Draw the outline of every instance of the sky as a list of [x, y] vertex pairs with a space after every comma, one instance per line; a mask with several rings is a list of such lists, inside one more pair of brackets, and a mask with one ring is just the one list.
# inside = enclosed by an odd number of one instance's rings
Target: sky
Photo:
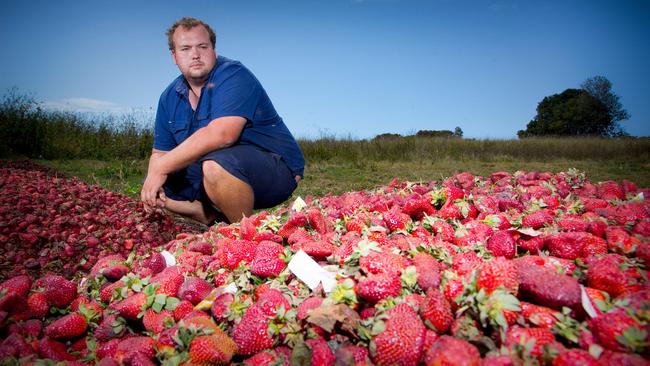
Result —
[[94, 1], [88, 0], [5, 0], [0, 3], [0, 94], [14, 87], [50, 107], [86, 112], [136, 113], [152, 126], [159, 95], [179, 73], [167, 50], [165, 30], [182, 16], [194, 16], [210, 24], [217, 34], [217, 53], [240, 61], [257, 76], [292, 133], [299, 138], [327, 137], [365, 139], [384, 133], [413, 134], [420, 130], [452, 130], [459, 125], [465, 137], [483, 139], [511, 139], [535, 116], [537, 105], [544, 97], [577, 87], [586, 79], [598, 75], [607, 77], [631, 118], [621, 124], [630, 135], [650, 137], [650, 0], [633, 0], [244, 0], [234, 1], [200, 0], [178, 1], [132, 0]]

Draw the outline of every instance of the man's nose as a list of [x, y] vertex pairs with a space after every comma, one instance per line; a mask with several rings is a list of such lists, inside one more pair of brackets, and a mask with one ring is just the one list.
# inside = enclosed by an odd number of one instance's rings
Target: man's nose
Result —
[[191, 57], [194, 58], [198, 58], [200, 54], [198, 49], [197, 47], [193, 47], [192, 49], [191, 47]]

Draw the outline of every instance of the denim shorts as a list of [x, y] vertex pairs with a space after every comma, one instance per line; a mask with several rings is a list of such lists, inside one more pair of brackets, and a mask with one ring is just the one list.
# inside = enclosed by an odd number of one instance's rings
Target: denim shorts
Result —
[[202, 161], [213, 160], [231, 174], [251, 186], [254, 193], [254, 209], [260, 209], [273, 207], [283, 202], [289, 198], [297, 186], [294, 176], [280, 156], [271, 152], [263, 151], [251, 145], [236, 145], [231, 147], [210, 152], [182, 170], [170, 174], [164, 186], [165, 194], [171, 199], [181, 201], [193, 201], [198, 200], [210, 206], [211, 202], [206, 193], [203, 184]]

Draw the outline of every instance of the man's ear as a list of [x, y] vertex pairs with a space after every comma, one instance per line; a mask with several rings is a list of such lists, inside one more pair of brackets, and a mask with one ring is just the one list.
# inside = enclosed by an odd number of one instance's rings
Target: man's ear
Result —
[[178, 65], [176, 58], [176, 56], [174, 50], [170, 50], [170, 53], [172, 57], [172, 59], [174, 63], [174, 64]]

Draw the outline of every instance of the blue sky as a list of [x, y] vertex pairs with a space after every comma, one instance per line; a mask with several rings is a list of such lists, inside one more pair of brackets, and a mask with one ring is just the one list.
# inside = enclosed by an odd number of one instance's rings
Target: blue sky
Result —
[[148, 1], [142, 0], [88, 1], [5, 0], [0, 3], [0, 41], [2, 45], [0, 89], [3, 95], [12, 85], [51, 106], [63, 106], [81, 111], [141, 111], [156, 107], [160, 92], [179, 74], [167, 51], [164, 32], [176, 19], [189, 14], [210, 23], [217, 33], [217, 53], [243, 62], [261, 81], [286, 124], [297, 137], [314, 138], [325, 136], [369, 138], [382, 133], [413, 134], [417, 131], [462, 128], [467, 138], [512, 138], [534, 117], [536, 107], [543, 97], [580, 85], [587, 78], [600, 75], [607, 76], [632, 118], [622, 125], [632, 135], [650, 136], [650, 2], [643, 0], [606, 1], [596, 0], [372, 0]]

